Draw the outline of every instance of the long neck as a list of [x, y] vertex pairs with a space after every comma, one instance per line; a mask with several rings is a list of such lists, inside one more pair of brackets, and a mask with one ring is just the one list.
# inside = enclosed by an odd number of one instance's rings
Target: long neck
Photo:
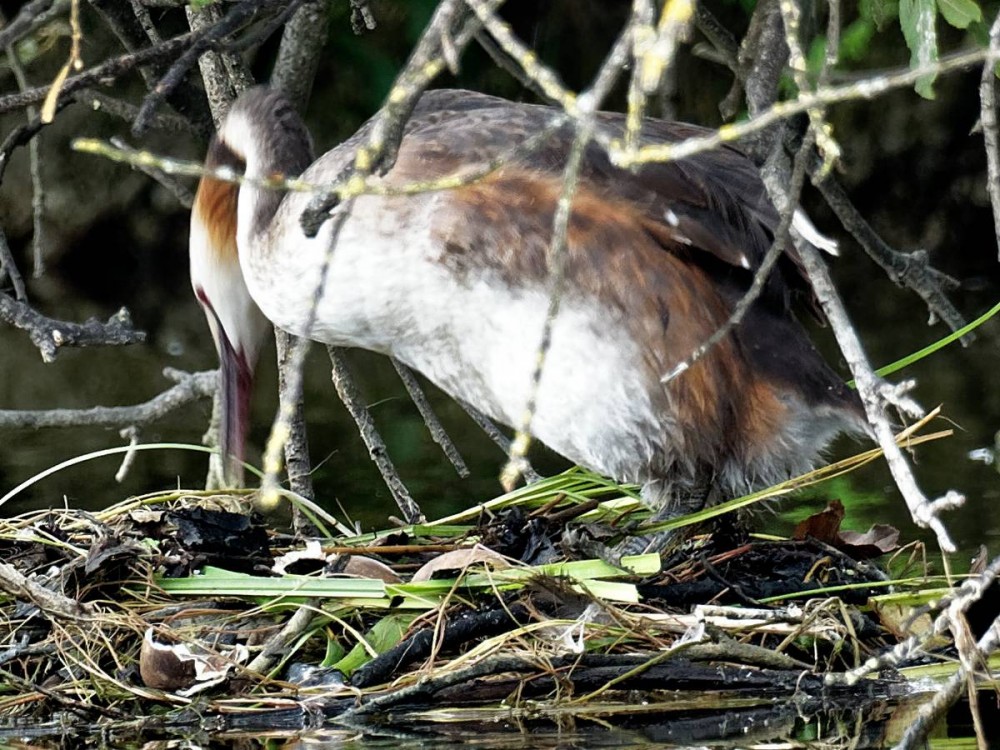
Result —
[[[297, 177], [313, 162], [311, 139], [297, 112], [288, 100], [280, 93], [266, 88], [254, 88], [243, 94], [234, 105], [220, 131], [219, 140], [244, 160], [246, 177], [252, 180], [267, 180]], [[265, 234], [284, 196], [284, 191], [247, 183], [240, 188], [238, 206], [238, 223], [241, 240], [248, 240]], [[252, 246], [241, 241], [241, 247]]]

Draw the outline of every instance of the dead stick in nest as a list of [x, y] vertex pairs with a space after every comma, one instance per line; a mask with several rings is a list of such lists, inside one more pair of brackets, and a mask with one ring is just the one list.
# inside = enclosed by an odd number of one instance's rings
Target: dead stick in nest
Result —
[[79, 602], [54, 591], [35, 581], [29, 579], [9, 564], [0, 562], [0, 588], [15, 598], [29, 601], [37, 606], [48, 616], [56, 618], [77, 619], [89, 617], [96, 613], [93, 605]]

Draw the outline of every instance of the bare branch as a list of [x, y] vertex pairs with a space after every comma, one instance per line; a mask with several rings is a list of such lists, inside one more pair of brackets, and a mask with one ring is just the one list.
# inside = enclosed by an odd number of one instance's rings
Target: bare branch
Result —
[[68, 9], [70, 4], [69, 0], [32, 0], [23, 6], [15, 17], [0, 30], [0, 49], [5, 49], [31, 33], [37, 28]]
[[[4, 175], [12, 153], [19, 147], [27, 144], [45, 127], [47, 123], [42, 122], [41, 118], [36, 116], [29, 119], [27, 123], [13, 129], [0, 145], [0, 182]], [[58, 108], [62, 108], [71, 102], [68, 98], [60, 101]]]
[[[41, 177], [41, 168], [39, 152], [39, 138], [37, 133], [29, 140], [29, 172], [32, 185], [32, 212], [33, 234], [32, 238], [33, 256], [32, 271], [34, 278], [40, 278], [44, 272], [44, 190]], [[29, 87], [26, 75], [14, 49], [11, 45], [7, 50], [8, 60], [17, 82], [19, 90], [24, 91]], [[38, 115], [36, 108], [32, 106], [27, 109], [29, 122]]]
[[[803, 266], [853, 375], [864, 406], [866, 415], [896, 483], [905, 500], [913, 519], [919, 526], [932, 529], [943, 551], [952, 552], [956, 549], [939, 516], [942, 511], [957, 507], [965, 501], [959, 493], [951, 492], [932, 502], [922, 494], [902, 453], [894, 438], [892, 426], [886, 415], [886, 405], [892, 404], [906, 411], [920, 410], [918, 406], [904, 395], [904, 387], [894, 390], [878, 377], [868, 361], [858, 336], [850, 321], [819, 252], [807, 242], [796, 242]], [[787, 188], [791, 168], [783, 154], [780, 142], [775, 144], [761, 173], [770, 198], [778, 210], [785, 210], [792, 200]], [[756, 82], [751, 75], [747, 83], [748, 97], [755, 90], [761, 96], [776, 95], [775, 81]], [[759, 113], [753, 120], [761, 120], [781, 106], [771, 104], [770, 100], [758, 98], [750, 102], [750, 111]], [[785, 43], [797, 49], [793, 25], [786, 29]], [[797, 100], [799, 104], [816, 96], [816, 92], [802, 90]], [[757, 74], [774, 77], [774, 70], [766, 67]], [[806, 107], [804, 111], [814, 110], [822, 103], [813, 99], [815, 105]], [[816, 112], [811, 117], [813, 124], [822, 123]]]
[[97, 613], [94, 603], [82, 603], [51, 590], [37, 581], [27, 578], [13, 566], [5, 562], [0, 562], [0, 588], [10, 596], [34, 604], [49, 617], [62, 620], [74, 620], [92, 616]]
[[[980, 85], [981, 117], [987, 160], [987, 187], [991, 202], [998, 253], [1000, 259], [1000, 134], [998, 130], [996, 107], [996, 78], [995, 65], [991, 62], [983, 66]], [[990, 29], [990, 51], [997, 52], [1000, 48], [1000, 11]]]
[[163, 39], [159, 31], [156, 27], [149, 12], [148, 8], [141, 3], [140, 0], [130, 0], [133, 12], [135, 17], [150, 43], [154, 45], [161, 43]]
[[24, 302], [15, 300], [0, 291], [0, 320], [28, 332], [33, 343], [39, 350], [45, 363], [53, 361], [59, 348], [67, 346], [77, 347], [92, 346], [116, 346], [139, 343], [145, 340], [146, 333], [133, 329], [128, 311], [124, 307], [104, 323], [92, 318], [82, 324], [59, 321], [45, 317]]
[[189, 47], [182, 52], [145, 98], [133, 126], [133, 133], [140, 136], [149, 126], [149, 119], [164, 100], [181, 82], [203, 53], [213, 48], [223, 39], [237, 30], [250, 20], [257, 11], [287, 4], [286, 10], [298, 4], [303, 0], [248, 0], [232, 8], [215, 23], [192, 33], [193, 40]]
[[[60, 104], [73, 93], [83, 88], [97, 84], [108, 85], [139, 66], [152, 61], [170, 59], [189, 47], [196, 40], [192, 34], [185, 34], [166, 41], [161, 45], [143, 49], [135, 53], [120, 56], [66, 79], [59, 92], [59, 100]], [[51, 88], [47, 85], [21, 92], [0, 97], [0, 114], [23, 108], [31, 104], [37, 104], [44, 101]]]
[[535, 81], [525, 74], [521, 67], [506, 54], [490, 35], [481, 30], [475, 35], [476, 42], [487, 54], [496, 66], [504, 71], [518, 82], [523, 87], [534, 94], [541, 101], [555, 104], [555, 102], [549, 99], [545, 92]]
[[741, 141], [757, 164], [763, 164], [770, 154], [773, 144], [777, 142], [779, 129], [776, 121], [770, 123], [763, 121], [764, 109], [777, 106], [779, 82], [786, 68], [788, 57], [788, 49], [785, 39], [779, 4], [781, 0], [765, 0], [758, 4], [751, 19], [750, 26], [741, 44], [738, 59], [741, 83], [744, 87], [748, 108], [756, 127], [754, 131], [756, 138], [751, 141]]
[[[512, 441], [508, 439], [492, 420], [464, 401], [458, 401], [459, 406], [465, 411], [476, 424], [504, 454], [509, 455], [511, 451]], [[541, 477], [531, 466], [525, 458], [522, 468], [522, 473], [527, 484], [531, 484], [540, 480]]]
[[120, 428], [131, 426], [144, 426], [160, 420], [177, 410], [189, 404], [212, 396], [218, 385], [218, 370], [188, 373], [166, 367], [163, 375], [176, 384], [144, 403], [129, 406], [109, 407], [100, 406], [83, 409], [19, 410], [0, 410], [0, 429], [30, 429], [75, 427], [82, 426]]
[[15, 297], [18, 301], [22, 301], [26, 300], [26, 291], [23, 280], [7, 241], [6, 236], [1, 227], [0, 230], [0, 284], [4, 282], [5, 277], [9, 277], [15, 293]]
[[[237, 94], [230, 79], [220, 54], [215, 51], [205, 51], [198, 59], [199, 68], [206, 93], [213, 122], [217, 129]], [[193, 34], [205, 33], [220, 21], [222, 12], [218, 4], [210, 4], [199, 9], [189, 6], [185, 8], [186, 17]]]
[[[120, 0], [88, 0], [121, 43], [127, 52], [132, 53], [161, 44], [163, 40], [153, 25], [147, 9], [135, 2], [125, 3]], [[167, 100], [174, 109], [189, 119], [189, 127], [194, 127], [201, 136], [208, 133], [209, 117], [204, 95], [192, 85], [191, 80], [184, 80], [167, 95]], [[147, 88], [152, 89], [168, 67], [166, 60], [155, 60], [138, 68]]]
[[942, 511], [956, 508], [964, 503], [964, 497], [953, 491], [934, 501], [929, 501], [919, 489], [902, 451], [894, 440], [892, 427], [885, 415], [886, 402], [900, 403], [884, 386], [884, 382], [874, 372], [868, 361], [856, 332], [850, 322], [824, 263], [816, 250], [804, 242], [799, 248], [801, 259], [856, 382], [866, 413], [893, 477], [916, 524], [933, 531], [942, 550], [946, 552], [954, 552], [956, 548], [939, 516]]
[[289, 480], [289, 485], [293, 492], [311, 499], [315, 497], [312, 480], [306, 424], [303, 412], [303, 395], [300, 388], [297, 392], [291, 392], [289, 385], [289, 369], [293, 351], [296, 345], [297, 339], [281, 329], [275, 328], [279, 389], [279, 411], [292, 410], [295, 414], [289, 421], [289, 433], [284, 447], [285, 459], [285, 466]]
[[[300, 112], [304, 110], [309, 99], [329, 25], [329, 8], [325, 3], [307, 2], [297, 9], [285, 27], [272, 76], [272, 85], [284, 91]], [[279, 391], [279, 413], [288, 414], [288, 435], [284, 447], [285, 463], [291, 490], [310, 499], [314, 497], [300, 374], [292, 374], [291, 369], [296, 363], [299, 368], [304, 364], [294, 356], [298, 344], [296, 338], [286, 332], [276, 328], [275, 333], [278, 357]], [[308, 522], [296, 507], [292, 517], [296, 528], [305, 528]]]
[[[964, 581], [952, 596], [936, 604], [943, 610], [934, 620], [934, 624], [919, 636], [911, 636], [877, 657], [869, 659], [860, 667], [844, 674], [827, 674], [826, 681], [829, 685], [843, 684], [852, 685], [874, 671], [887, 667], [894, 667], [911, 658], [924, 655], [928, 641], [942, 634], [950, 628], [958, 641], [957, 630], [967, 630], [967, 624], [964, 617], [970, 606], [981, 599], [990, 585], [994, 583], [1000, 570], [1000, 558], [994, 558], [980, 575]], [[970, 653], [963, 648], [961, 665], [935, 693], [929, 702], [922, 706], [896, 748], [922, 747], [927, 734], [962, 693], [964, 687], [975, 684], [972, 664], [987, 664], [990, 656], [1000, 649], [1000, 620], [994, 620]]]
[[[140, 24], [129, 4], [116, 0], [89, 0], [90, 5], [95, 9], [101, 18], [121, 43], [127, 52], [133, 53], [150, 45], [150, 40]], [[157, 75], [150, 66], [144, 65], [139, 67], [139, 72], [147, 87], [150, 88], [156, 83]]]
[[904, 72], [877, 77], [840, 86], [821, 87], [812, 92], [804, 92], [797, 99], [766, 105], [749, 120], [728, 125], [706, 136], [691, 138], [676, 144], [654, 144], [641, 147], [633, 154], [612, 144], [609, 152], [614, 164], [624, 168], [631, 168], [644, 163], [673, 161], [685, 158], [725, 143], [749, 143], [749, 137], [766, 130], [780, 121], [805, 112], [815, 107], [855, 100], [873, 99], [893, 89], [911, 86], [923, 76], [931, 74], [940, 75], [988, 62], [1000, 60], [1000, 51], [987, 50], [966, 51], [951, 58]]
[[790, 230], [803, 186], [808, 161], [814, 144], [813, 132], [811, 128], [795, 158], [789, 188], [789, 202], [781, 212], [780, 219], [771, 244], [754, 274], [751, 285], [739, 300], [726, 322], [716, 330], [691, 353], [661, 378], [661, 382], [669, 382], [686, 371], [728, 335], [740, 323], [759, 296], [770, 277], [771, 271], [786, 249]]
[[[819, 190], [844, 227], [855, 239], [875, 262], [884, 269], [890, 280], [917, 293], [924, 301], [930, 311], [939, 318], [954, 331], [965, 325], [965, 320], [944, 293], [944, 289], [956, 289], [959, 285], [958, 281], [930, 266], [927, 252], [903, 253], [895, 250], [887, 244], [861, 215], [845, 193], [842, 187], [831, 174], [822, 174], [818, 168], [812, 174], [812, 182]], [[966, 345], [972, 341], [974, 335], [970, 334], [960, 339]]]
[[417, 378], [409, 368], [395, 359], [391, 359], [392, 363], [422, 418], [434, 442], [438, 444], [460, 477], [466, 478], [471, 474], [456, 446], [447, 433], [434, 412]]
[[326, 40], [329, 21], [328, 3], [311, 0], [297, 9], [285, 26], [270, 85], [285, 92], [291, 101], [301, 108], [309, 99], [320, 58], [320, 53]]
[[372, 0], [350, 0], [351, 10], [351, 22], [354, 33], [359, 35], [367, 31], [374, 31], [377, 25], [375, 17], [370, 7]]
[[370, 414], [351, 376], [341, 350], [334, 347], [327, 347], [332, 366], [333, 381], [341, 400], [352, 416], [369, 451], [370, 456], [378, 468], [398, 507], [407, 523], [417, 523], [424, 517], [419, 506], [410, 495], [388, 455], [386, 447], [375, 427]]
[[121, 437], [129, 440], [129, 450], [125, 454], [118, 470], [115, 475], [115, 481], [122, 483], [131, 469], [138, 454], [137, 446], [140, 444], [140, 432], [137, 426], [131, 425], [120, 430], [119, 433]]

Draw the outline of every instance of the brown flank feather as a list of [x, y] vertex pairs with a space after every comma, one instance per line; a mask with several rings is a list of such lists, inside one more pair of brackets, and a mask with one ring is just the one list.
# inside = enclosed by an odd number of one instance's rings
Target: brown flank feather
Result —
[[[668, 386], [659, 380], [689, 355], [727, 320], [733, 306], [707, 268], [691, 260], [692, 250], [683, 234], [663, 223], [650, 228], [648, 215], [633, 203], [582, 184], [575, 193], [567, 237], [566, 288], [597, 299], [612, 318], [628, 329], [634, 341], [645, 343], [644, 372], [651, 393], [659, 393], [659, 413], [672, 415], [674, 423], [665, 427], [684, 453], [711, 463], [726, 453], [752, 455], [782, 428], [787, 412], [773, 384], [757, 376], [742, 348], [738, 333], [729, 335]], [[548, 254], [554, 211], [562, 186], [558, 176], [506, 168], [495, 178], [451, 191], [436, 230], [444, 249], [440, 261], [460, 276], [490, 274], [513, 287], [529, 282], [545, 284], [549, 271]]]

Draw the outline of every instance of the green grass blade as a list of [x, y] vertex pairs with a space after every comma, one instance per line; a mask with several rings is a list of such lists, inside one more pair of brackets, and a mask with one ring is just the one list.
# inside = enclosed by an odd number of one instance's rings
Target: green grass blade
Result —
[[[1000, 312], [1000, 303], [997, 303], [988, 311], [960, 329], [907, 356], [876, 370], [878, 376], [886, 376], [904, 368], [932, 354], [963, 337], [980, 326]], [[847, 386], [855, 388], [855, 380], [850, 380]]]
[[[168, 449], [175, 450], [183, 450], [213, 454], [213, 450], [205, 446], [180, 443], [151, 443], [132, 446], [118, 446], [88, 453], [73, 457], [48, 468], [36, 474], [18, 485], [0, 498], [0, 507], [4, 504], [28, 488], [40, 481], [64, 469], [89, 461], [109, 456], [129, 453], [135, 451], [160, 450]], [[262, 471], [244, 461], [243, 465], [246, 469], [260, 478], [264, 477]]]

